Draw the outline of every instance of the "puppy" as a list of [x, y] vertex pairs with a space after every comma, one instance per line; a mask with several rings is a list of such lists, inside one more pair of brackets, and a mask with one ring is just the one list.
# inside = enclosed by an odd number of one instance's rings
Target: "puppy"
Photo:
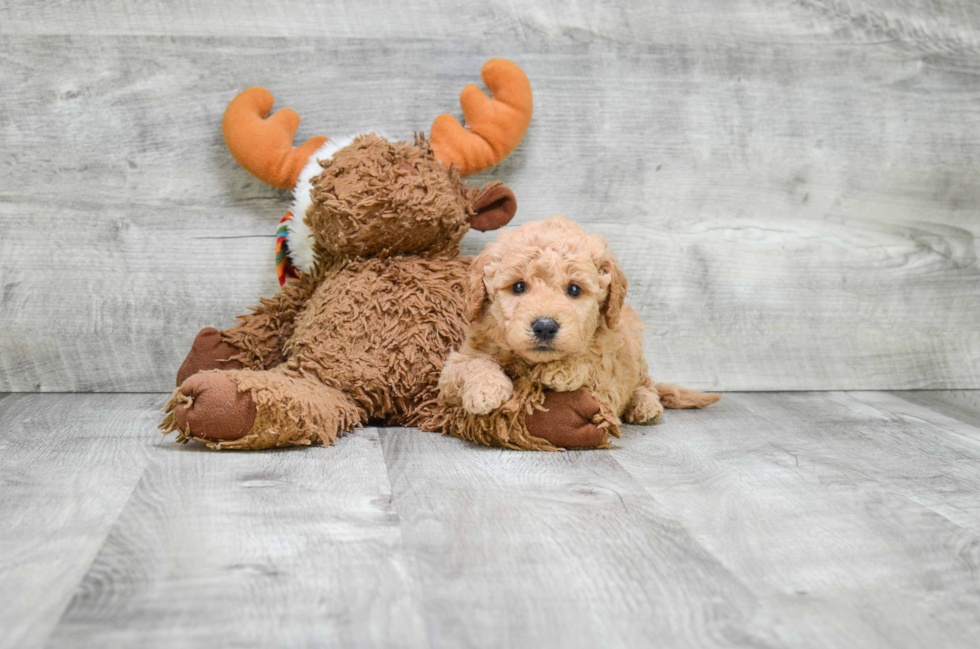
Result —
[[[625, 301], [627, 281], [621, 267], [601, 236], [589, 234], [573, 221], [557, 215], [546, 220], [531, 222], [502, 234], [473, 261], [466, 280], [468, 318], [471, 323], [466, 340], [447, 360], [439, 380], [440, 400], [447, 407], [461, 407], [472, 415], [488, 415], [513, 397], [514, 379], [527, 378], [542, 387], [559, 392], [572, 392], [586, 387], [617, 425], [602, 431], [600, 439], [576, 440], [575, 446], [596, 446], [604, 444], [607, 431], [618, 437], [618, 420], [633, 424], [657, 423], [664, 408], [700, 408], [719, 400], [719, 396], [652, 382], [642, 350], [642, 320]], [[556, 446], [567, 445], [549, 438]]]

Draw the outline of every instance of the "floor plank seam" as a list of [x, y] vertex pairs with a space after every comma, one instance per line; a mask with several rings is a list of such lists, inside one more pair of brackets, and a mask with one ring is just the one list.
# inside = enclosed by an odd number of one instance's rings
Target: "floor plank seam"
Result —
[[114, 515], [111, 522], [105, 526], [105, 531], [99, 544], [94, 550], [84, 570], [79, 572], [79, 577], [57, 618], [57, 622], [51, 626], [44, 638], [43, 647], [48, 647], [52, 638], [61, 625], [81, 587], [90, 573], [103, 550], [105, 544], [109, 537], [116, 528], [120, 519], [143, 480], [150, 466], [148, 461], [140, 474], [139, 479], [135, 481], [125, 499], [121, 499], [121, 505]]

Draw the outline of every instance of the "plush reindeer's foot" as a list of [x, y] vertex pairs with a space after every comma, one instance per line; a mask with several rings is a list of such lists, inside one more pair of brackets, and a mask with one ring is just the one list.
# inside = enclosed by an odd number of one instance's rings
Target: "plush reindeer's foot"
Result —
[[236, 347], [224, 341], [219, 331], [211, 326], [201, 330], [197, 335], [187, 356], [180, 367], [177, 374], [176, 385], [181, 386], [187, 378], [204, 370], [219, 369], [239, 369], [243, 366], [240, 361], [235, 358], [240, 352]]
[[547, 392], [543, 403], [545, 410], [536, 410], [526, 417], [525, 423], [529, 432], [533, 435], [546, 440], [555, 446], [567, 448], [594, 448], [604, 444], [607, 437], [607, 430], [593, 422], [600, 415], [601, 405], [587, 389], [581, 388], [571, 392]]
[[218, 372], [205, 372], [193, 375], [181, 384], [170, 404], [173, 418], [171, 423], [178, 431], [182, 439], [193, 438], [218, 442], [238, 440], [246, 435], [255, 423], [257, 409], [250, 393], [240, 392], [237, 383], [226, 374]]
[[167, 414], [159, 427], [164, 434], [177, 430], [179, 443], [192, 439], [216, 450], [249, 450], [291, 446], [305, 446], [314, 443], [331, 444], [341, 434], [352, 431], [363, 419], [365, 413], [348, 395], [311, 377], [303, 377], [277, 368], [272, 370], [242, 370], [201, 372], [190, 377], [176, 390], [164, 410]]

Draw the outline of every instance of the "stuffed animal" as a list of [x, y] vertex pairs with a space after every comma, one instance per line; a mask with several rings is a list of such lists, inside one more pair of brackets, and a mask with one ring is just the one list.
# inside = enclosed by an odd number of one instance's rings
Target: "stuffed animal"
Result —
[[599, 404], [598, 424], [592, 429], [578, 429], [563, 436], [548, 435], [550, 443], [568, 447], [606, 447], [609, 434], [618, 437], [620, 417], [629, 424], [658, 423], [664, 408], [701, 408], [718, 400], [720, 396], [652, 382], [642, 348], [642, 320], [625, 301], [628, 280], [603, 238], [586, 232], [575, 222], [558, 216], [542, 221], [534, 221], [499, 236], [470, 265], [467, 282], [467, 314], [471, 322], [466, 340], [447, 360], [440, 379], [440, 398], [447, 409], [443, 425], [463, 436], [499, 424], [514, 426], [507, 415], [544, 406], [544, 388], [556, 391], [555, 396], [587, 388]]
[[245, 90], [228, 105], [223, 121], [224, 138], [234, 158], [256, 177], [279, 188], [294, 188], [294, 203], [278, 229], [277, 264], [282, 290], [224, 331], [202, 329], [177, 374], [177, 387], [166, 407], [161, 432], [178, 431], [178, 441], [194, 440], [214, 449], [253, 449], [330, 442], [370, 420], [445, 431], [480, 442], [522, 448], [552, 447], [547, 438], [595, 428], [599, 407], [585, 390], [563, 395], [543, 394], [538, 404], [552, 407], [516, 411], [516, 403], [504, 407], [507, 416], [485, 421], [459, 417], [439, 405], [437, 382], [447, 356], [462, 343], [468, 321], [464, 283], [471, 260], [459, 256], [459, 242], [471, 227], [486, 231], [504, 226], [517, 212], [514, 193], [496, 181], [475, 189], [460, 178], [492, 167], [509, 155], [522, 139], [532, 116], [532, 94], [528, 79], [517, 65], [500, 58], [485, 63], [481, 73], [492, 99], [471, 84], [460, 93], [466, 128], [448, 114], [434, 120], [428, 139], [418, 134], [414, 142], [390, 141], [373, 133], [337, 140], [315, 137], [295, 149], [292, 143], [300, 118], [288, 108], [269, 116], [274, 97], [262, 87]]

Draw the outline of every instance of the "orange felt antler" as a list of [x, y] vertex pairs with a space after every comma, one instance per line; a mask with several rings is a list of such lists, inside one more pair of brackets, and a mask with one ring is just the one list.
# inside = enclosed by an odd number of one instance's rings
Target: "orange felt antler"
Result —
[[324, 135], [311, 138], [295, 149], [292, 144], [300, 119], [296, 112], [288, 108], [280, 110], [267, 119], [274, 102], [273, 96], [266, 88], [252, 87], [245, 90], [233, 99], [226, 109], [222, 123], [223, 134], [230, 152], [237, 162], [254, 176], [266, 183], [284, 189], [289, 189], [294, 187], [301, 171], [311, 155], [328, 139]]
[[467, 85], [460, 94], [460, 101], [467, 124], [466, 129], [450, 114], [439, 115], [433, 123], [430, 132], [430, 143], [437, 159], [447, 166], [455, 165], [463, 176], [474, 174], [494, 166], [508, 156], [521, 141], [530, 123], [533, 107], [532, 90], [527, 77], [518, 65], [504, 59], [497, 58], [487, 61], [482, 67], [481, 76], [492, 96], [488, 97], [474, 85]]

